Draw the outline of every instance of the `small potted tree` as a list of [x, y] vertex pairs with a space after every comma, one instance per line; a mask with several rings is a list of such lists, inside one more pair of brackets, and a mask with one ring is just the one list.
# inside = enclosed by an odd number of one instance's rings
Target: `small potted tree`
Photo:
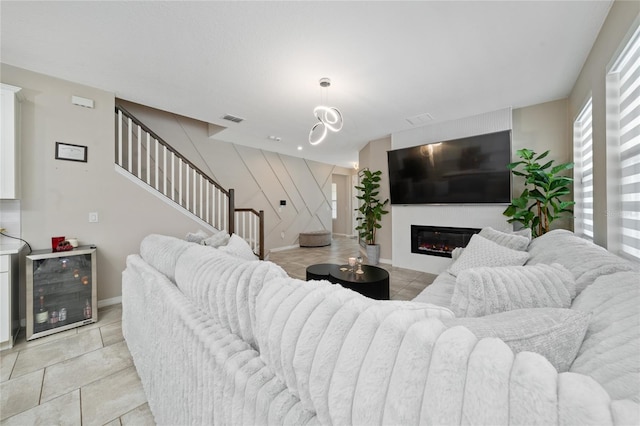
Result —
[[380, 251], [380, 247], [376, 242], [376, 231], [381, 228], [380, 222], [383, 215], [389, 212], [383, 209], [389, 201], [388, 199], [381, 202], [378, 196], [382, 171], [377, 171], [373, 172], [366, 168], [359, 172], [360, 185], [354, 188], [360, 192], [356, 197], [361, 201], [361, 205], [356, 209], [360, 214], [356, 220], [360, 222], [355, 229], [359, 232], [360, 238], [364, 240], [366, 244], [367, 257], [370, 264], [375, 265], [379, 263]]
[[574, 214], [571, 207], [576, 203], [573, 201], [564, 201], [560, 198], [570, 194], [569, 186], [574, 180], [570, 177], [557, 175], [561, 172], [573, 168], [574, 163], [565, 163], [553, 166], [553, 159], [541, 165], [538, 161], [549, 155], [549, 150], [537, 156], [535, 151], [527, 149], [517, 150], [517, 155], [523, 160], [507, 164], [514, 176], [522, 177], [525, 181], [525, 188], [519, 197], [513, 199], [511, 203], [503, 213], [508, 219], [509, 223], [520, 222], [524, 227], [531, 228], [533, 237], [540, 236], [549, 231], [551, 222], [561, 217]]

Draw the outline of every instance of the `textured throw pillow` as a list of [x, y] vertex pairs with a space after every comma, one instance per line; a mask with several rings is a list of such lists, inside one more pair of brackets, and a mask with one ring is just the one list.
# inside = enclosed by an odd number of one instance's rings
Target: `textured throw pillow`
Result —
[[202, 241], [208, 237], [208, 234], [202, 230], [198, 230], [197, 232], [193, 233], [189, 232], [184, 239], [188, 242], [193, 242], [199, 244], [201, 244]]
[[575, 358], [582, 344], [590, 319], [590, 314], [570, 309], [548, 308], [524, 309], [491, 315], [479, 318], [466, 318], [442, 319], [443, 323], [448, 327], [459, 326], [464, 326], [474, 333], [479, 339], [487, 337], [497, 337], [504, 341], [515, 353], [526, 351], [534, 352], [543, 355], [560, 372], [568, 371]]
[[525, 228], [515, 231], [513, 231], [512, 234], [521, 236], [526, 237], [529, 241], [529, 243], [532, 239], [532, 230], [529, 228]]
[[210, 246], [214, 248], [218, 248], [221, 246], [228, 244], [230, 237], [228, 233], [224, 231], [219, 232], [215, 233], [211, 236], [202, 240], [201, 244], [203, 245]]
[[479, 235], [502, 246], [515, 250], [519, 250], [522, 251], [527, 249], [530, 239], [523, 236], [511, 233], [507, 233], [496, 230], [490, 227], [485, 227], [480, 231]]
[[451, 253], [452, 257], [452, 260], [455, 261], [458, 259], [464, 250], [465, 249], [461, 247], [457, 247], [453, 249]]
[[219, 250], [243, 259], [248, 260], [257, 260], [257, 256], [253, 252], [251, 248], [247, 242], [242, 238], [235, 234], [234, 234], [229, 238], [229, 242], [226, 245], [219, 247]]
[[476, 317], [523, 308], [568, 308], [576, 294], [575, 287], [575, 280], [571, 272], [559, 264], [541, 264], [532, 266], [482, 267], [463, 271], [457, 276], [454, 291], [451, 302], [451, 308], [458, 317]]
[[522, 266], [528, 259], [529, 255], [527, 252], [514, 250], [504, 247], [477, 234], [474, 234], [465, 249], [460, 255], [457, 261], [452, 264], [448, 271], [455, 276], [462, 271], [466, 269], [488, 266], [496, 267], [501, 266]]

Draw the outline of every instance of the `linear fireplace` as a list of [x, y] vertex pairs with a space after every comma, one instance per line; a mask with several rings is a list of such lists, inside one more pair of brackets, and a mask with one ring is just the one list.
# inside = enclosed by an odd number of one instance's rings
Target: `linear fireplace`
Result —
[[455, 247], [466, 247], [473, 234], [479, 233], [481, 229], [475, 228], [441, 227], [431, 226], [411, 225], [411, 252], [421, 254], [445, 257], [452, 257], [451, 253]]

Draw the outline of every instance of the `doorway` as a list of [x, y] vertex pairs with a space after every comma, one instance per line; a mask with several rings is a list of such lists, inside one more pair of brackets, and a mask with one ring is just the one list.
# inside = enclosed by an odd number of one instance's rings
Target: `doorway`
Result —
[[331, 199], [332, 213], [332, 230], [333, 234], [348, 236], [351, 236], [351, 217], [350, 186], [351, 180], [349, 175], [332, 174], [332, 195]]

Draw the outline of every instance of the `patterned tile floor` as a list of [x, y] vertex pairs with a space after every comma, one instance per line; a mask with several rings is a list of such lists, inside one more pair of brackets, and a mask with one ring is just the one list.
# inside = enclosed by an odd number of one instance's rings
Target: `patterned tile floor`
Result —
[[[117, 425], [151, 425], [155, 424], [121, 330], [122, 305], [114, 305], [100, 309], [97, 323], [27, 342], [23, 333], [13, 348], [0, 352], [0, 425]], [[269, 260], [280, 265], [291, 277], [304, 279], [307, 265], [318, 263], [345, 263], [348, 257], [357, 255], [359, 248], [356, 240], [343, 237], [335, 237], [331, 246], [316, 248], [299, 248], [271, 253]], [[379, 264], [390, 272], [390, 293], [393, 300], [410, 300], [432, 282], [435, 275]]]

